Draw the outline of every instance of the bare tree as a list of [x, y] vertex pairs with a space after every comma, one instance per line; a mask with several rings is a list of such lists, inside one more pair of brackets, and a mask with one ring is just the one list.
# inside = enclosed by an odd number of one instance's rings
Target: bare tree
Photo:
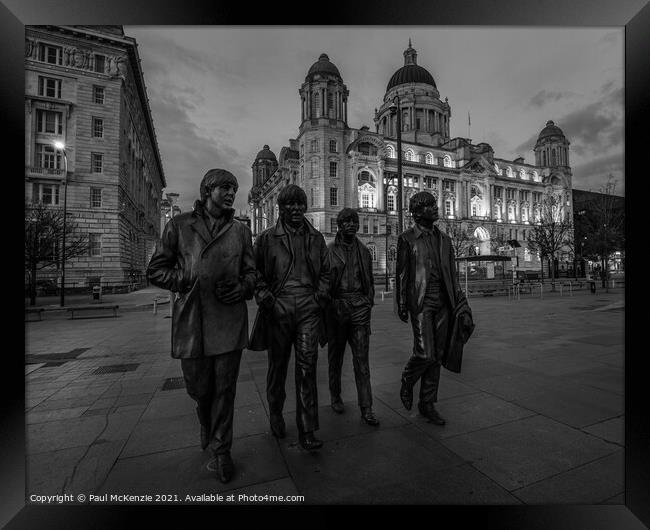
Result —
[[468, 256], [474, 245], [475, 239], [468, 231], [462, 227], [460, 222], [458, 222], [447, 220], [440, 220], [438, 223], [438, 227], [450, 237], [455, 257]]
[[615, 195], [616, 181], [610, 176], [607, 183], [599, 189], [599, 193], [594, 193], [582, 206], [582, 215], [577, 216], [578, 222], [576, 228], [584, 242], [584, 253], [592, 259], [600, 261], [602, 286], [607, 289], [609, 272], [609, 260], [612, 252], [625, 249], [624, 214], [623, 198]]
[[25, 270], [29, 278], [30, 305], [35, 305], [36, 297], [36, 284], [38, 271], [52, 266], [59, 267], [63, 260], [68, 260], [88, 253], [89, 245], [86, 237], [78, 233], [76, 224], [68, 218], [66, 224], [66, 247], [62, 250], [63, 226], [64, 217], [62, 209], [55, 207], [51, 207], [38, 203], [25, 209], [25, 258], [24, 262]]
[[530, 250], [539, 252], [542, 264], [545, 258], [549, 260], [550, 275], [553, 289], [555, 289], [555, 272], [554, 262], [558, 252], [569, 247], [573, 234], [573, 225], [571, 220], [564, 210], [564, 194], [549, 190], [544, 196], [539, 207], [539, 216], [535, 220], [528, 238], [528, 244]]

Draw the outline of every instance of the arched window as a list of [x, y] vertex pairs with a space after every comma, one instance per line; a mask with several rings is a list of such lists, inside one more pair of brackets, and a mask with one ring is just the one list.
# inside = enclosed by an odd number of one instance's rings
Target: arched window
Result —
[[506, 169], [506, 173], [507, 177], [512, 178], [514, 177], [513, 171], [511, 167], [508, 166]]
[[387, 145], [386, 148], [386, 152], [388, 157], [391, 158], [396, 158], [395, 151], [394, 147], [391, 145]]
[[444, 158], [444, 167], [452, 167], [452, 161], [450, 156], [448, 155], [447, 154]]
[[425, 157], [425, 161], [427, 165], [428, 164], [433, 165], [434, 161], [433, 154], [431, 153], [427, 153]]
[[528, 178], [526, 172], [522, 167], [519, 172], [520, 178], [523, 180], [527, 180]]
[[357, 181], [358, 189], [358, 204], [360, 208], [376, 208], [377, 193], [376, 184], [376, 180], [373, 174], [367, 170], [363, 170], [358, 173]]
[[508, 221], [514, 222], [515, 220], [515, 209], [513, 205], [509, 205], [508, 208]]
[[539, 174], [537, 171], [533, 171], [533, 180], [535, 181], [540, 181]]
[[377, 260], [377, 255], [376, 246], [373, 244], [368, 244], [367, 247], [369, 251], [373, 262], [376, 262]]
[[405, 153], [405, 160], [409, 161], [413, 161], [415, 156], [414, 151], [411, 149], [407, 149]]

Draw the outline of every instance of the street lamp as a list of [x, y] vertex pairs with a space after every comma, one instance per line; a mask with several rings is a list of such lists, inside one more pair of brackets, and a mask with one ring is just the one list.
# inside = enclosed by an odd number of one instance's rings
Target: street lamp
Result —
[[398, 191], [397, 202], [398, 224], [398, 234], [402, 233], [404, 229], [403, 224], [403, 189], [402, 166], [401, 128], [402, 130], [400, 101], [399, 96], [396, 95], [393, 100], [393, 103], [390, 107], [391, 114], [392, 113], [396, 112], [397, 116], [396, 124], [397, 128], [397, 169]]
[[67, 155], [65, 149], [65, 143], [58, 141], [54, 143], [54, 147], [62, 151], [64, 159], [64, 194], [63, 217], [63, 229], [61, 253], [61, 283], [60, 306], [64, 308], [64, 299], [65, 295], [64, 291], [65, 285], [65, 264], [66, 258], [65, 254], [66, 248], [66, 237], [67, 205], [67, 180], [68, 168]]

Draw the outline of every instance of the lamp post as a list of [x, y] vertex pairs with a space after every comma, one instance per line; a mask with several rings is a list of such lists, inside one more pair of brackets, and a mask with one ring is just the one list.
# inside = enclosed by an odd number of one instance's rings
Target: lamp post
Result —
[[392, 112], [396, 112], [397, 144], [397, 169], [398, 191], [397, 202], [398, 224], [398, 234], [402, 233], [404, 229], [403, 224], [403, 189], [402, 166], [402, 157], [401, 134], [402, 130], [400, 101], [399, 96], [396, 95], [390, 108]]
[[64, 193], [63, 216], [63, 228], [61, 254], [61, 283], [60, 306], [64, 308], [65, 292], [64, 294], [65, 285], [66, 239], [67, 204], [67, 181], [68, 167], [67, 156], [64, 142], [56, 141], [54, 146], [62, 151], [64, 160]]

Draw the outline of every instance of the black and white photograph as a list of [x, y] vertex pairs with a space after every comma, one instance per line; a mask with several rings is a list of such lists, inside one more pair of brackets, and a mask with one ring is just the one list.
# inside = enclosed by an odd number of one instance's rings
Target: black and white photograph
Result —
[[302, 506], [319, 505], [626, 506], [626, 250], [626, 32], [624, 26], [444, 25], [36, 25], [24, 25], [24, 272], [25, 504], [89, 506]]

